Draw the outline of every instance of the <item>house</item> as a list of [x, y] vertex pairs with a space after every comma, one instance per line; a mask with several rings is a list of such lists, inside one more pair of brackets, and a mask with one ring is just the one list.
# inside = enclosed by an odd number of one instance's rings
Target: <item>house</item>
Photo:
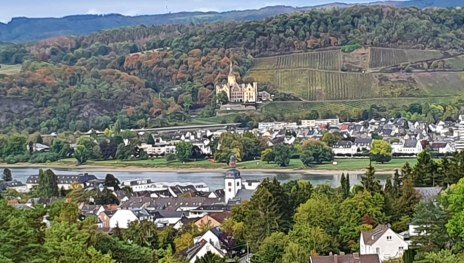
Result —
[[215, 213], [211, 213], [206, 215], [199, 219], [193, 223], [199, 228], [197, 229], [213, 228], [222, 226], [222, 223], [227, 219], [231, 217], [231, 212], [227, 211], [225, 212]]
[[336, 126], [340, 123], [338, 118], [336, 119], [328, 119], [310, 120], [301, 120], [301, 126], [304, 127], [312, 127], [325, 126], [329, 125], [330, 126]]
[[332, 147], [333, 153], [336, 155], [351, 155], [351, 156], [357, 153], [357, 147], [350, 141], [340, 140]]
[[434, 151], [439, 153], [440, 154], [446, 154], [453, 153], [456, 151], [454, 147], [455, 146], [450, 143], [446, 142], [434, 142], [430, 144], [431, 149]]
[[209, 252], [210, 252], [222, 258], [226, 257], [225, 256], [225, 253], [221, 250], [205, 240], [201, 240], [201, 241], [197, 243], [192, 247], [181, 253], [188, 261], [190, 263], [194, 263], [199, 259], [201, 258]]
[[175, 225], [184, 218], [186, 218], [186, 213], [181, 211], [172, 211], [161, 210], [157, 211], [150, 211], [151, 214], [153, 214], [154, 222], [157, 226], [157, 227], [161, 228], [169, 226], [173, 226]]
[[360, 255], [377, 254], [382, 261], [401, 257], [403, 255], [404, 251], [408, 249], [408, 243], [404, 239], [404, 237], [394, 232], [389, 226], [385, 225], [378, 225], [376, 228], [370, 231], [363, 231], [360, 236]]
[[[60, 189], [70, 190], [73, 184], [79, 184], [83, 187], [87, 187], [87, 183], [90, 181], [97, 180], [96, 176], [85, 173], [86, 174], [76, 175], [56, 175], [57, 179], [58, 187]], [[29, 191], [33, 188], [39, 184], [39, 175], [32, 175], [27, 178], [26, 184], [27, 188]]]
[[253, 82], [252, 84], [241, 84], [241, 85], [237, 83], [236, 77], [233, 73], [233, 66], [231, 61], [230, 66], [230, 71], [228, 77], [227, 83], [223, 85], [216, 85], [216, 95], [218, 98], [221, 93], [226, 93], [229, 102], [234, 103], [256, 103], [258, 100], [258, 93], [257, 82]]
[[118, 210], [111, 216], [110, 221], [110, 228], [114, 228], [118, 227], [122, 229], [126, 229], [128, 228], [130, 223], [136, 221], [141, 221], [146, 220], [150, 221], [154, 218], [148, 213], [148, 211], [142, 208], [140, 209], [122, 209]]
[[375, 254], [361, 255], [357, 253], [353, 253], [355, 254], [338, 255], [322, 256], [311, 256], [310, 261], [310, 263], [381, 263], [379, 256], [379, 255]]
[[15, 180], [9, 181], [1, 181], [0, 179], [0, 192], [3, 191], [10, 189], [15, 190], [20, 193], [27, 193], [28, 191], [28, 189], [26, 185], [20, 181]]

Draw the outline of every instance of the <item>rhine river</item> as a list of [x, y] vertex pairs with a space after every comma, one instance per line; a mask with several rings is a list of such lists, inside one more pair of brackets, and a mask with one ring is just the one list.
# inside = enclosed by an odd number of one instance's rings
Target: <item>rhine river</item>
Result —
[[[106, 174], [110, 173], [114, 175], [121, 181], [127, 181], [139, 179], [150, 179], [154, 182], [171, 184], [180, 183], [203, 183], [209, 186], [211, 190], [220, 189], [224, 189], [224, 173], [218, 172], [160, 172], [136, 171], [132, 172], [124, 171], [112, 171], [110, 172], [86, 170], [80, 170], [72, 169], [52, 169], [56, 174], [67, 175], [76, 175], [84, 173], [92, 174], [99, 178], [104, 179]], [[293, 180], [308, 180], [314, 185], [326, 184], [335, 187], [339, 186], [341, 173], [330, 175], [307, 174], [295, 172], [294, 173], [256, 172], [242, 170], [241, 173], [243, 180], [262, 180], [266, 178], [272, 178], [276, 177], [280, 182], [284, 183]], [[39, 168], [12, 168], [11, 170], [14, 179], [21, 181], [25, 183], [28, 176], [38, 174]], [[359, 184], [361, 178], [361, 174], [350, 174], [350, 181], [352, 185]], [[387, 177], [381, 174], [378, 178], [383, 182]]]
[[[76, 175], [84, 173], [92, 174], [99, 178], [105, 178], [106, 174], [110, 173], [117, 177], [121, 182], [139, 179], [150, 179], [154, 182], [171, 184], [180, 183], [203, 183], [209, 186], [212, 190], [224, 188], [224, 173], [218, 172], [159, 172], [137, 171], [132, 172], [126, 171], [117, 171], [105, 172], [100, 170], [94, 171], [91, 169], [85, 171], [69, 168], [71, 169], [51, 169], [57, 174], [63, 174]], [[314, 185], [326, 184], [335, 187], [340, 185], [341, 172], [336, 174], [330, 175], [305, 174], [296, 172], [292, 173], [262, 172], [254, 172], [243, 170], [241, 173], [243, 180], [262, 180], [266, 178], [272, 178], [276, 177], [280, 182], [284, 183], [293, 180], [308, 180]], [[13, 178], [24, 183], [29, 175], [38, 174], [39, 168], [11, 168]], [[352, 185], [359, 184], [361, 178], [361, 174], [350, 174], [350, 181]], [[386, 177], [381, 175], [378, 178], [383, 182]], [[0, 167], [1, 171], [4, 168]]]

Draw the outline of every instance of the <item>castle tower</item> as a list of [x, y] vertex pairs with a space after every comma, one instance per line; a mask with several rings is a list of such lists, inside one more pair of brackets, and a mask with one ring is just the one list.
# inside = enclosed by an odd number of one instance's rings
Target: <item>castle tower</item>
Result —
[[225, 203], [235, 198], [238, 192], [242, 187], [242, 179], [240, 175], [240, 172], [236, 167], [237, 158], [233, 155], [231, 155], [229, 163], [230, 169], [226, 171], [225, 178], [225, 189], [224, 187], [225, 195]]
[[236, 78], [234, 74], [233, 73], [233, 63], [231, 59], [230, 61], [230, 69], [228, 77], [228, 83], [229, 87], [230, 87], [236, 84], [237, 82], [236, 83]]

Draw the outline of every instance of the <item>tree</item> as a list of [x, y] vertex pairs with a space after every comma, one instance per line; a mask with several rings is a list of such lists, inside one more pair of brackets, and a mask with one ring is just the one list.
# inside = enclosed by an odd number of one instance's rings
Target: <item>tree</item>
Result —
[[443, 178], [438, 178], [438, 164], [434, 161], [430, 151], [426, 150], [418, 154], [417, 158], [417, 162], [413, 169], [414, 186], [421, 187], [433, 186], [442, 184]]
[[275, 157], [274, 162], [280, 166], [281, 167], [286, 167], [289, 165], [291, 156], [292, 156], [292, 151], [293, 153], [291, 146], [281, 144], [283, 145], [278, 145], [274, 146], [273, 153], [274, 151]]
[[381, 140], [374, 140], [371, 151], [370, 152], [370, 156], [371, 160], [378, 162], [383, 164], [390, 161], [392, 157], [392, 149], [391, 145], [387, 141]]
[[456, 184], [451, 186], [442, 196], [441, 202], [446, 210], [450, 215], [450, 217], [446, 225], [447, 232], [452, 238], [456, 238], [458, 241], [456, 245], [458, 248], [464, 246], [464, 182], [464, 177]]
[[224, 105], [228, 103], [229, 101], [228, 96], [225, 91], [221, 91], [218, 95], [217, 93], [217, 103], [220, 105]]
[[54, 173], [54, 172], [49, 169], [48, 168], [45, 172], [41, 169], [40, 168], [39, 175], [39, 183], [36, 191], [39, 196], [44, 198], [57, 197], [59, 196], [59, 191], [58, 186], [57, 177]]
[[351, 189], [350, 182], [349, 174], [346, 175], [346, 178], [344, 173], [342, 173], [341, 179], [340, 181], [343, 198], [345, 199], [349, 197], [351, 193]]
[[300, 155], [302, 161], [306, 166], [310, 166], [310, 165], [315, 163], [319, 164], [323, 162], [333, 161], [333, 154], [332, 149], [323, 142], [315, 140], [308, 140], [303, 143]]
[[189, 142], [180, 142], [176, 144], [176, 153], [177, 159], [181, 162], [188, 162], [192, 154], [193, 145]]
[[192, 247], [194, 244], [194, 238], [192, 234], [187, 232], [181, 235], [174, 240], [175, 247], [177, 251], [183, 251], [190, 247]]
[[237, 222], [243, 222], [245, 227], [244, 234], [246, 239], [249, 243], [253, 250], [257, 249], [263, 240], [274, 232], [279, 231], [285, 232], [289, 229], [290, 223], [290, 212], [291, 214], [288, 198], [279, 182], [275, 178], [271, 181], [266, 178], [260, 185], [248, 204], [240, 214], [243, 216], [236, 216], [234, 211], [234, 219], [237, 219]]
[[340, 134], [338, 133], [325, 132], [321, 140], [323, 142], [330, 147], [333, 147], [341, 138]]
[[268, 163], [273, 162], [275, 158], [275, 155], [272, 149], [268, 148], [270, 149], [266, 149], [261, 152], [261, 160]]
[[128, 228], [123, 234], [123, 239], [132, 244], [136, 244], [143, 247], [157, 248], [157, 238], [158, 230], [156, 225], [152, 222], [145, 220], [139, 222], [135, 221], [130, 223]]
[[3, 175], [2, 179], [7, 182], [12, 181], [12, 174], [10, 169], [8, 168], [4, 168], [3, 173]]
[[319, 254], [325, 254], [329, 253], [332, 249], [331, 247], [333, 238], [323, 229], [319, 227], [314, 227], [303, 224], [296, 224], [290, 232], [289, 235], [291, 241], [296, 243], [312, 254], [318, 253]]
[[438, 251], [442, 249], [449, 248], [448, 244], [450, 239], [446, 232], [447, 217], [441, 206], [429, 201], [421, 202], [415, 207], [414, 212], [413, 219], [411, 223], [416, 226], [415, 230], [418, 235], [412, 236], [411, 239], [413, 248], [422, 252]]
[[27, 139], [26, 137], [21, 135], [16, 134], [9, 137], [6, 144], [3, 149], [3, 156], [10, 156], [21, 155], [26, 153], [26, 147]]
[[370, 162], [364, 175], [361, 179], [361, 183], [365, 190], [368, 191], [373, 195], [380, 192], [381, 190], [381, 185], [379, 180], [375, 178], [375, 168], [373, 167], [371, 162]]
[[104, 185], [106, 187], [111, 187], [116, 191], [120, 189], [119, 184], [120, 186], [120, 181], [113, 175], [111, 174], [107, 174], [105, 178]]
[[449, 263], [464, 262], [464, 255], [462, 254], [454, 254], [452, 251], [448, 250], [442, 250], [438, 252], [432, 252], [426, 253], [424, 258], [425, 259], [420, 262], [429, 263]]
[[337, 206], [338, 204], [334, 202], [325, 195], [316, 195], [308, 200], [297, 208], [294, 218], [295, 223], [294, 228], [298, 226], [307, 226], [315, 228], [319, 228], [330, 234], [336, 235], [338, 230], [337, 223]]
[[84, 145], [78, 145], [75, 150], [74, 155], [78, 163], [78, 165], [82, 165], [83, 164], [88, 160], [89, 156], [89, 154], [87, 150]]
[[197, 263], [224, 263], [225, 261], [224, 259], [217, 255], [212, 253], [213, 252], [208, 251], [203, 257], [199, 258], [194, 262]]
[[289, 240], [288, 236], [281, 232], [273, 232], [270, 236], [265, 238], [257, 251], [253, 256], [253, 262], [262, 263], [278, 263], [282, 262], [282, 258], [286, 247], [288, 246]]
[[294, 180], [283, 185], [284, 190], [288, 196], [289, 198], [289, 202], [292, 208], [292, 213], [302, 204], [306, 202], [311, 196], [313, 189], [313, 187], [309, 181], [301, 180], [298, 181]]
[[305, 263], [310, 262], [310, 256], [311, 256], [310, 252], [300, 245], [292, 242], [290, 242], [288, 246], [286, 248], [282, 258], [282, 263]]

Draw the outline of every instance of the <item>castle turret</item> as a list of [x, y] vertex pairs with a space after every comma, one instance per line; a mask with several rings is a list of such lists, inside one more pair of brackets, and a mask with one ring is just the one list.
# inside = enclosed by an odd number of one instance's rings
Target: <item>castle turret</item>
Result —
[[233, 64], [231, 59], [230, 64], [230, 69], [228, 77], [228, 85], [231, 86], [235, 85], [237, 82], [236, 83], [236, 78], [234, 74], [233, 73]]
[[242, 187], [242, 179], [240, 175], [240, 172], [236, 167], [237, 158], [233, 155], [231, 155], [229, 163], [230, 169], [226, 171], [225, 176], [225, 202], [226, 204], [229, 200], [234, 199], [238, 192]]

